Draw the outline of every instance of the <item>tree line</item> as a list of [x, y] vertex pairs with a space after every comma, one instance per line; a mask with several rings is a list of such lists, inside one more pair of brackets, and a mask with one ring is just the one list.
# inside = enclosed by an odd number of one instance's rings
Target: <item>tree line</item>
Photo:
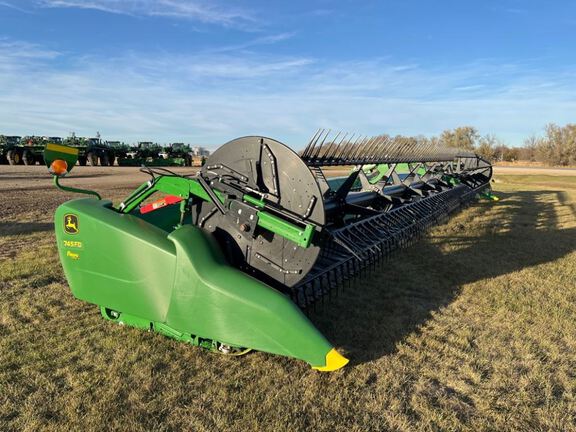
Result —
[[455, 147], [473, 151], [491, 161], [520, 161], [541, 162], [545, 164], [559, 166], [576, 165], [576, 124], [568, 124], [563, 127], [550, 122], [545, 128], [545, 133], [543, 137], [531, 136], [525, 140], [523, 146], [517, 147], [507, 146], [493, 134], [481, 135], [475, 127], [465, 126], [443, 131], [438, 137], [424, 138], [425, 141], [432, 142], [440, 146]]

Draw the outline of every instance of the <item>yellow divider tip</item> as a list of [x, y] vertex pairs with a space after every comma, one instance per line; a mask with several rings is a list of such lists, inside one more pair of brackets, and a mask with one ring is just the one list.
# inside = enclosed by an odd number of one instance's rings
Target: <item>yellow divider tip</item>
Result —
[[338, 370], [347, 364], [350, 361], [337, 352], [335, 348], [333, 348], [326, 354], [326, 366], [321, 366], [313, 367], [313, 369], [326, 372]]
[[67, 146], [58, 144], [50, 143], [49, 142], [46, 146], [46, 150], [64, 153], [73, 155], [77, 155], [79, 151], [77, 148]]

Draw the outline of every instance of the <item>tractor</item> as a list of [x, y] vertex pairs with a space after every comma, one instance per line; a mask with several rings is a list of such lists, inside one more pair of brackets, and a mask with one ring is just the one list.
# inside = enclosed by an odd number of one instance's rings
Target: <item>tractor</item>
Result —
[[11, 165], [18, 165], [22, 163], [22, 152], [19, 146], [21, 138], [20, 136], [12, 136], [0, 135], [0, 163], [3, 164], [8, 163]]
[[96, 166], [100, 164], [102, 166], [108, 166], [113, 165], [115, 157], [114, 152], [107, 144], [102, 141], [99, 134], [95, 137], [90, 138], [78, 137], [73, 133], [62, 141], [64, 145], [77, 148], [79, 151], [78, 163], [82, 166], [90, 165], [91, 166]]

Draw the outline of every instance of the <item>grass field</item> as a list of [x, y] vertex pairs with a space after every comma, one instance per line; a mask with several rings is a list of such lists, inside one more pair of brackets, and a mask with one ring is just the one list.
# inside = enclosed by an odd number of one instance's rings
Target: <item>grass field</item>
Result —
[[[0, 431], [122, 430], [127, 431], [176, 430], [357, 431], [380, 430], [410, 431], [417, 430], [576, 431], [576, 176], [497, 175], [494, 187], [501, 200], [497, 203], [482, 201], [460, 212], [448, 224], [435, 228], [423, 240], [395, 255], [370, 276], [358, 280], [311, 319], [351, 362], [343, 370], [330, 374], [315, 373], [303, 362], [256, 352], [240, 358], [221, 357], [150, 333], [114, 325], [100, 318], [97, 308], [72, 298], [57, 258], [51, 219], [53, 209], [68, 196], [23, 175], [21, 190], [0, 189], [3, 206], [0, 215]], [[122, 184], [109, 191], [116, 200], [125, 195], [130, 185]]]

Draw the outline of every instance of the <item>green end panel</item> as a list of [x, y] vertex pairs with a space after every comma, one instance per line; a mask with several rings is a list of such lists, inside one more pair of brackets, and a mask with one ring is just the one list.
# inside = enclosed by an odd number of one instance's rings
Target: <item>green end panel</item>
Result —
[[116, 212], [111, 207], [111, 202], [83, 198], [69, 201], [58, 208], [55, 215], [55, 228], [61, 262], [73, 294], [79, 299], [154, 321], [164, 321], [168, 310], [174, 277], [176, 260], [174, 244], [166, 238], [167, 233], [137, 217]]
[[67, 164], [67, 171], [70, 172], [76, 163], [78, 159], [78, 149], [73, 147], [58, 144], [50, 143], [45, 146], [44, 152], [44, 160], [47, 167], [49, 167], [53, 161], [58, 159], [65, 160]]
[[199, 335], [236, 346], [241, 346], [301, 359], [314, 366], [325, 366], [326, 356], [332, 346], [292, 301], [280, 292], [237, 270], [227, 264], [217, 244], [209, 234], [194, 226], [186, 225], [172, 232], [168, 237], [175, 245], [177, 258], [176, 273], [170, 308], [166, 324], [174, 329]]
[[301, 359], [314, 366], [325, 366], [327, 355], [333, 347], [289, 298], [272, 288], [228, 265], [219, 247], [211, 235], [192, 225], [185, 225], [169, 234], [140, 217], [117, 212], [111, 206], [111, 202], [91, 199], [76, 199], [61, 205], [56, 211], [55, 226], [60, 258], [72, 292], [77, 298], [120, 312], [133, 325], [149, 329], [151, 321], [158, 328], [212, 339], [235, 346], [240, 346]]

